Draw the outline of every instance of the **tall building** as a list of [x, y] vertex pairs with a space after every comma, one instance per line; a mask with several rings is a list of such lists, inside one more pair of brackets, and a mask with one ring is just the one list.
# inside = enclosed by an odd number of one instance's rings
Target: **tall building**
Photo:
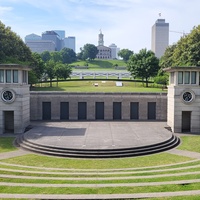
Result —
[[65, 37], [65, 31], [63, 30], [52, 30], [59, 35], [60, 39], [64, 39]]
[[100, 34], [97, 36], [99, 36], [98, 39], [98, 44], [97, 48], [98, 50], [98, 54], [96, 56], [97, 59], [111, 59], [111, 48], [104, 46], [104, 38], [103, 40], [104, 35], [102, 33], [100, 29]]
[[76, 52], [75, 43], [75, 37], [73, 36], [68, 36], [70, 37], [66, 37], [64, 40], [64, 47], [72, 49], [75, 53]]
[[32, 34], [26, 35], [25, 38], [25, 43], [27, 43], [29, 41], [41, 40], [42, 38], [42, 37], [33, 33]]
[[30, 49], [33, 52], [41, 53], [45, 51], [49, 51], [50, 52], [55, 51], [55, 43], [53, 41], [49, 40], [29, 40], [31, 41], [27, 41], [26, 44]]
[[42, 34], [42, 40], [50, 40], [54, 42], [56, 47], [56, 49], [54, 50], [59, 51], [62, 49], [62, 41], [59, 35], [54, 31], [47, 31], [43, 33]]
[[109, 45], [109, 47], [111, 50], [111, 59], [118, 59], [119, 58], [118, 53], [120, 50], [120, 49], [116, 47], [118, 46], [114, 44], [110, 44], [112, 45]]
[[169, 23], [167, 23], [166, 24], [165, 19], [157, 19], [157, 20], [153, 26], [152, 27], [152, 37], [151, 50], [155, 53], [156, 57], [160, 58], [164, 53], [169, 44]]

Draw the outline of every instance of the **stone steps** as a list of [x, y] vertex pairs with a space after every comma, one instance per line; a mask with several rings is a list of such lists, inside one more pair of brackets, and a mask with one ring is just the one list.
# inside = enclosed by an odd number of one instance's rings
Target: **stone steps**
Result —
[[180, 139], [174, 135], [171, 136], [171, 138], [163, 142], [151, 145], [128, 148], [108, 149], [93, 149], [67, 148], [54, 146], [46, 145], [35, 143], [29, 140], [23, 135], [20, 136], [15, 139], [15, 144], [21, 148], [37, 153], [45, 154], [48, 155], [64, 157], [85, 158], [110, 158], [129, 157], [147, 155], [155, 153], [157, 153], [169, 150], [175, 147], [180, 144]]

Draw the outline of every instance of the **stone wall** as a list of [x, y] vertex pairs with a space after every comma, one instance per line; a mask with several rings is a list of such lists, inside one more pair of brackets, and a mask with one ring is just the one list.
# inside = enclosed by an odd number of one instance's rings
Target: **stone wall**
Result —
[[[23, 133], [26, 127], [29, 125], [30, 121], [30, 99], [29, 86], [27, 85], [23, 85], [23, 87], [22, 87], [18, 85], [13, 85], [15, 86], [12, 86], [16, 98], [15, 98], [14, 102], [10, 103], [5, 103], [1, 97], [0, 104], [0, 134], [3, 134], [5, 131], [6, 126], [10, 129], [12, 130], [13, 128], [13, 132], [17, 134], [19, 133]], [[0, 91], [3, 91], [1, 88], [0, 89]], [[9, 126], [13, 126], [14, 127], [9, 127]], [[5, 91], [5, 87], [3, 87], [4, 89]], [[13, 114], [10, 113], [13, 112]], [[4, 117], [7, 116], [6, 118]]]
[[55, 92], [30, 92], [30, 120], [43, 120], [43, 102], [51, 102], [51, 120], [60, 120], [60, 102], [69, 102], [69, 120], [78, 120], [78, 102], [87, 102], [87, 120], [95, 120], [95, 102], [104, 102], [104, 120], [113, 120], [113, 102], [121, 102], [121, 120], [130, 120], [130, 106], [131, 102], [139, 102], [139, 120], [148, 120], [148, 102], [156, 102], [156, 120], [167, 120], [167, 94], [159, 93], [77, 93]]
[[[171, 127], [173, 132], [183, 132], [183, 128], [184, 124], [182, 120], [183, 118], [183, 112], [191, 112], [189, 121], [190, 125], [190, 130], [187, 131], [189, 132], [196, 133], [200, 133], [200, 114], [199, 116], [200, 110], [200, 93], [199, 86], [195, 86], [186, 88], [185, 86], [168, 86], [168, 115], [167, 124]], [[193, 96], [193, 101], [188, 103], [184, 102], [182, 95], [185, 91], [189, 91], [193, 93], [194, 97]]]

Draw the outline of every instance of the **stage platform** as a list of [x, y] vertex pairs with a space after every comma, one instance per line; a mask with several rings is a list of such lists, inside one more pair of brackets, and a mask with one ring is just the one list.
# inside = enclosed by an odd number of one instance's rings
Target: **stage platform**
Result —
[[[18, 144], [23, 148], [37, 152], [35, 148], [42, 151], [38, 153], [44, 153], [50, 149], [54, 149], [60, 156], [64, 156], [63, 152], [70, 157], [69, 152], [70, 150], [75, 156], [76, 152], [80, 153], [81, 158], [84, 152], [92, 154], [92, 152], [98, 157], [103, 157], [103, 153], [108, 154], [113, 152], [113, 157], [120, 157], [125, 149], [125, 156], [131, 156], [131, 152], [137, 155], [137, 152], [141, 152], [142, 156], [146, 150], [150, 153], [156, 149], [162, 151], [173, 148], [179, 144], [179, 139], [171, 133], [167, 127], [166, 122], [150, 122], [145, 121], [139, 122], [132, 121], [127, 122], [117, 121], [96, 121], [84, 122], [80, 121], [72, 122], [71, 121], [65, 122], [31, 122], [32, 129], [28, 131], [18, 140]], [[119, 155], [114, 155], [117, 151]]]

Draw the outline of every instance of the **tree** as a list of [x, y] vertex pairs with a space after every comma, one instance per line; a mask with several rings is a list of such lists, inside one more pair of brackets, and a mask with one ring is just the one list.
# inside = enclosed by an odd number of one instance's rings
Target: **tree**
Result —
[[[32, 53], [32, 59], [30, 63], [30, 65], [32, 69], [32, 73], [37, 79], [37, 80], [41, 80], [41, 78], [44, 72], [44, 68], [45, 66], [43, 60], [41, 58], [40, 54], [39, 54], [35, 52], [36, 53]], [[33, 80], [36, 80], [35, 77]], [[32, 84], [34, 83], [33, 81]]]
[[69, 65], [60, 63], [57, 63], [55, 67], [55, 74], [57, 78], [57, 80], [60, 78], [62, 78], [66, 80], [68, 78], [69, 78], [72, 71], [71, 67]]
[[38, 83], [38, 79], [34, 71], [32, 69], [30, 72], [29, 70], [28, 77], [28, 81], [31, 87], [34, 85], [32, 84]]
[[159, 60], [152, 51], [146, 49], [142, 49], [138, 54], [133, 54], [130, 58], [129, 63], [128, 61], [127, 68], [129, 72], [130, 70], [131, 75], [135, 78], [140, 78], [146, 82], [146, 87], [148, 87], [148, 81], [150, 77], [153, 77], [157, 75], [159, 68]]
[[177, 45], [175, 44], [172, 45], [167, 47], [164, 54], [160, 59], [159, 66], [160, 64], [161, 68], [173, 67], [174, 66], [173, 55]]
[[72, 71], [71, 67], [69, 65], [60, 63], [54, 63], [51, 59], [46, 65], [46, 72], [47, 76], [50, 80], [50, 87], [52, 87], [52, 79], [56, 77], [57, 81], [57, 86], [58, 84], [58, 80], [61, 79], [65, 79], [65, 80], [70, 77], [70, 75]]
[[10, 27], [6, 27], [0, 20], [0, 62], [13, 62], [18, 63], [20, 64], [24, 62], [28, 63], [30, 62], [32, 58], [30, 49], [28, 48], [19, 36], [17, 36], [17, 34], [12, 31]]
[[83, 58], [83, 50], [84, 49], [80, 48], [80, 52], [78, 53], [77, 54], [77, 59], [82, 60]]
[[62, 56], [60, 52], [56, 51], [50, 53], [51, 57], [51, 61], [52, 59], [55, 63], [58, 62], [62, 62]]
[[200, 25], [198, 26], [193, 28], [193, 29], [190, 34], [186, 35], [185, 35], [175, 44], [166, 49], [166, 50], [162, 58], [161, 59], [160, 64], [162, 67], [181, 66], [200, 66]]
[[66, 64], [64, 64], [64, 67], [62, 77], [63, 78], [66, 80], [68, 78], [69, 78], [72, 72], [72, 70], [71, 66], [70, 66]]
[[63, 64], [66, 63], [70, 64], [71, 63], [77, 60], [76, 55], [76, 54], [72, 49], [68, 48], [63, 48], [60, 53], [61, 53], [62, 61]]
[[173, 55], [174, 63], [177, 66], [200, 66], [200, 28], [200, 24], [198, 27], [194, 27], [190, 34], [187, 35], [183, 37], [177, 42], [177, 46], [175, 50]]
[[55, 65], [56, 65], [54, 61], [52, 60], [48, 61], [45, 65], [45, 73], [50, 80], [50, 87], [52, 87], [52, 81], [55, 77]]
[[127, 62], [129, 59], [132, 54], [133, 56], [133, 51], [132, 51], [128, 49], [123, 49], [118, 52], [118, 56], [122, 57], [125, 62]]
[[88, 59], [91, 60], [95, 59], [97, 54], [98, 54], [98, 50], [96, 46], [92, 44], [85, 44], [82, 50], [82, 59], [84, 60]]
[[166, 86], [168, 82], [168, 76], [166, 75], [162, 75], [164, 76], [157, 76], [154, 78], [154, 82], [158, 84], [162, 84], [162, 85]]
[[46, 62], [50, 60], [51, 59], [51, 55], [49, 51], [45, 51], [41, 53], [41, 57], [44, 62]]

